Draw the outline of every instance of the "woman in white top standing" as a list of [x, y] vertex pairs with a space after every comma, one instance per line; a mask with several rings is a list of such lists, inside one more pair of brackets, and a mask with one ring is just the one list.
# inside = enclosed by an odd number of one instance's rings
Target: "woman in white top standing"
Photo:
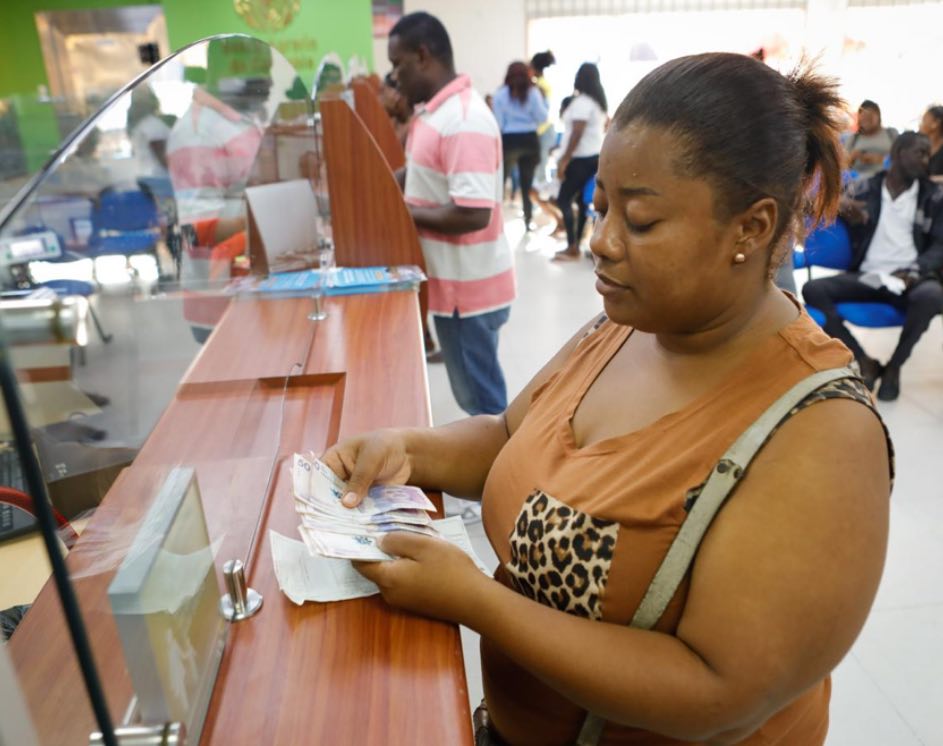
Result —
[[[574, 260], [580, 257], [579, 243], [582, 236], [587, 218], [587, 207], [581, 197], [587, 182], [595, 176], [607, 118], [607, 100], [600, 81], [599, 70], [595, 64], [583, 63], [577, 72], [574, 84], [575, 95], [563, 114], [565, 150], [559, 159], [557, 171], [561, 182], [557, 203], [563, 214], [567, 235], [567, 248], [556, 253], [554, 260]], [[572, 202], [575, 197], [578, 203], [578, 217], [574, 224]]]

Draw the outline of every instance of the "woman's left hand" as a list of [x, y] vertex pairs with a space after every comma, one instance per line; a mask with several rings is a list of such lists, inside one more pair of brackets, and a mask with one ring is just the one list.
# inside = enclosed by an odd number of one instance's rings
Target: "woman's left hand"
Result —
[[390, 605], [427, 616], [454, 622], [463, 622], [482, 585], [491, 582], [464, 552], [446, 541], [410, 532], [388, 533], [380, 543], [382, 550], [398, 558], [391, 561], [369, 562], [353, 562], [355, 569], [378, 586], [383, 597]]

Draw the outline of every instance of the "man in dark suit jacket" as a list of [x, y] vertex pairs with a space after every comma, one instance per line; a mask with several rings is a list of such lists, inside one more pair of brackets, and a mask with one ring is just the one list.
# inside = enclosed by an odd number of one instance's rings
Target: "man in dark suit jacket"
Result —
[[[857, 184], [851, 197], [842, 199], [840, 215], [849, 226], [852, 242], [852, 263], [849, 271], [835, 276], [813, 280], [805, 284], [802, 291], [806, 303], [822, 311], [826, 318], [824, 328], [831, 335], [842, 340], [854, 353], [866, 382], [871, 388], [880, 377], [879, 400], [894, 400], [899, 396], [899, 370], [935, 315], [943, 310], [943, 286], [940, 281], [943, 264], [943, 188], [926, 178], [931, 145], [925, 136], [906, 131], [893, 144], [890, 169]], [[897, 347], [886, 366], [868, 356], [845, 325], [835, 305], [841, 302], [879, 302], [891, 304], [905, 312], [906, 317]]]

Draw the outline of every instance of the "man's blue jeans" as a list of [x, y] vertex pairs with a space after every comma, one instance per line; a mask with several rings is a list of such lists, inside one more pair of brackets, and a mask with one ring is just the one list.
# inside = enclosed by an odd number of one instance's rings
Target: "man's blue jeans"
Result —
[[507, 408], [507, 398], [505, 381], [497, 356], [499, 329], [508, 321], [510, 307], [487, 313], [463, 318], [456, 312], [450, 317], [435, 315], [434, 321], [452, 391], [460, 407], [470, 415], [483, 414], [499, 414]]

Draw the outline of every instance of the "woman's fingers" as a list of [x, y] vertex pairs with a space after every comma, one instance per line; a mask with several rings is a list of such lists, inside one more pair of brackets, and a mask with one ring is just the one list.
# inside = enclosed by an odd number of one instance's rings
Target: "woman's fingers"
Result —
[[348, 489], [341, 502], [350, 509], [359, 505], [373, 484], [379, 482], [404, 484], [410, 475], [410, 468], [402, 436], [395, 431], [376, 431], [376, 432], [346, 440], [330, 448], [322, 457], [322, 461], [347, 483]]
[[419, 559], [424, 548], [428, 547], [431, 542], [435, 542], [440, 540], [411, 531], [395, 531], [383, 536], [379, 544], [381, 550], [392, 556], [400, 558]]
[[351, 563], [354, 569], [367, 579], [379, 586], [382, 585], [383, 576], [386, 571], [384, 566], [390, 563], [383, 561], [362, 561], [352, 560]]
[[344, 505], [348, 507], [356, 507], [362, 500], [373, 481], [370, 474], [371, 466], [361, 455], [364, 450], [362, 443], [358, 438], [338, 444], [332, 447], [321, 456], [321, 461], [341, 479], [347, 482], [349, 489], [342, 499]]
[[[326, 451], [319, 459], [341, 479], [346, 481], [350, 474], [341, 456], [340, 446], [336, 445]], [[312, 453], [311, 456], [313, 457], [316, 455]]]
[[347, 480], [348, 490], [341, 501], [347, 507], [355, 507], [363, 500], [372, 484], [377, 481], [386, 459], [385, 449], [379, 445], [375, 439], [371, 439], [362, 444], [356, 453], [353, 462], [348, 465], [350, 475]]

